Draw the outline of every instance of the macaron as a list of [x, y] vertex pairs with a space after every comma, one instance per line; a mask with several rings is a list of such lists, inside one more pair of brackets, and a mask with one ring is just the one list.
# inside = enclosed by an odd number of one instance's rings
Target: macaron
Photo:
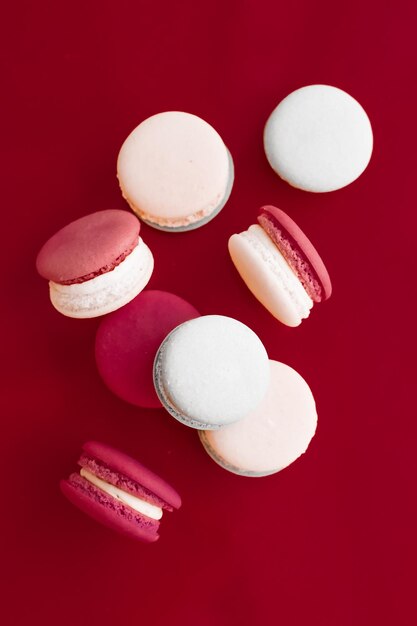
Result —
[[264, 130], [264, 146], [267, 158], [274, 171], [292, 186], [311, 192], [328, 192], [342, 188], [356, 180], [366, 168], [370, 160], [373, 148], [373, 135], [370, 121], [363, 107], [351, 96], [341, 89], [327, 85], [317, 84], [303, 87], [294, 91], [281, 101], [269, 117]]
[[91, 441], [84, 444], [78, 463], [81, 471], [72, 473], [68, 479], [60, 481], [61, 492], [76, 506], [92, 518], [113, 530], [137, 540], [149, 543], [157, 540], [160, 521], [164, 511], [172, 511], [181, 507], [181, 497], [168, 483], [134, 459], [106, 444]]
[[132, 131], [123, 144], [119, 153], [117, 163], [117, 174], [122, 194], [139, 218], [154, 228], [174, 232], [187, 231], [201, 227], [215, 217], [227, 202], [232, 189], [234, 174], [232, 158], [221, 137], [213, 127], [201, 118], [186, 112], [170, 111], [154, 115], [144, 121]]
[[229, 252], [232, 260], [240, 275], [250, 290], [275, 318], [288, 326], [296, 327], [308, 316], [314, 304], [328, 299], [332, 292], [330, 277], [320, 256], [308, 238], [292, 219], [281, 209], [269, 205], [261, 208], [258, 217], [258, 224], [251, 225], [248, 230], [231, 236], [228, 243]]
[[136, 406], [147, 408], [161, 408], [161, 403], [156, 393], [153, 382], [153, 364], [157, 350], [168, 333], [180, 324], [201, 315], [190, 303], [175, 294], [156, 290], [145, 290], [125, 306], [103, 318], [96, 333], [95, 354], [98, 370], [104, 382], [112, 392], [122, 399]]
[[156, 391], [164, 408], [175, 418], [186, 425], [198, 429], [215, 429], [240, 419], [246, 415], [260, 403], [266, 392], [269, 382], [270, 373], [267, 353], [260, 339], [250, 328], [235, 319], [218, 315], [207, 315], [185, 322], [172, 331], [162, 343], [156, 356], [154, 367], [154, 381]]
[[202, 444], [213, 460], [228, 471], [244, 476], [257, 477], [264, 476], [278, 472], [290, 465], [306, 451], [315, 433], [317, 424], [317, 415], [315, 402], [308, 384], [294, 369], [282, 363], [270, 360], [271, 379], [268, 390], [261, 404], [244, 419], [216, 431], [199, 431]]
[[63, 315], [75, 318], [91, 318], [106, 314], [119, 308], [134, 298], [147, 284], [151, 276], [154, 264], [152, 253], [139, 235], [140, 223], [136, 217], [127, 211], [117, 210], [104, 210], [87, 215], [72, 222], [60, 230], [47, 241], [41, 249], [36, 260], [36, 266], [40, 275], [49, 281], [50, 298], [53, 305]]

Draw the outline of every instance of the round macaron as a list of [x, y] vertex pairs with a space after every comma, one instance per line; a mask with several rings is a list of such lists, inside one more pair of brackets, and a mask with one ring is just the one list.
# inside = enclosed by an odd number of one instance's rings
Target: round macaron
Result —
[[116, 531], [135, 539], [145, 542], [155, 542], [159, 537], [158, 531], [163, 511], [171, 511], [181, 506], [181, 499], [177, 492], [161, 478], [137, 461], [123, 453], [105, 444], [91, 441], [83, 445], [79, 461], [80, 471], [72, 473], [68, 479], [61, 481], [60, 486], [63, 493], [73, 504], [100, 523]]
[[258, 217], [258, 224], [250, 226], [248, 230], [230, 237], [228, 245], [231, 258], [240, 275], [250, 290], [272, 315], [286, 325], [295, 327], [308, 317], [313, 304], [326, 300], [330, 297], [332, 290], [330, 278], [324, 263], [312, 243], [292, 219], [282, 210], [272, 206], [265, 206], [260, 209]]
[[269, 388], [261, 404], [244, 419], [216, 431], [199, 431], [200, 438], [207, 452], [223, 468], [239, 475], [257, 477], [276, 473], [291, 464], [306, 451], [311, 440], [315, 433], [317, 424], [317, 413], [314, 399], [309, 387], [303, 378], [291, 367], [276, 361], [270, 361], [271, 377]]
[[213, 127], [199, 117], [185, 112], [170, 111], [155, 115], [145, 120], [131, 132], [121, 147], [117, 163], [117, 174], [122, 193], [134, 212], [146, 223], [158, 229], [176, 232], [185, 231], [197, 228], [205, 224], [216, 216], [228, 200], [232, 188], [234, 175], [232, 158], [220, 136]]
[[169, 332], [182, 323], [199, 316], [199, 312], [190, 304], [176, 295], [162, 291], [145, 290], [125, 306], [102, 319], [96, 334], [95, 353], [98, 370], [103, 380], [110, 390], [122, 399], [137, 406], [147, 408], [160, 408], [161, 404], [153, 385], [153, 364], [156, 353], [160, 345]]
[[60, 230], [45, 243], [37, 256], [36, 265], [39, 274], [49, 281], [51, 303], [61, 313], [72, 318], [91, 318], [106, 314], [119, 308], [134, 298], [147, 285], [153, 270], [153, 257], [151, 251], [139, 236], [140, 226], [139, 220], [129, 212], [120, 210], [104, 210], [83, 217], [72, 222]]
[[174, 417], [186, 425], [199, 429], [215, 429], [240, 419], [246, 415], [260, 403], [266, 392], [269, 382], [270, 373], [267, 353], [261, 341], [253, 331], [239, 321], [225, 316], [209, 315], [186, 322], [172, 331], [162, 343], [155, 360], [154, 369], [154, 380], [156, 391], [165, 409]]
[[264, 146], [267, 158], [271, 166], [278, 175], [292, 186], [311, 192], [327, 192], [339, 189], [349, 184], [358, 178], [366, 168], [370, 160], [373, 147], [373, 135], [369, 118], [360, 104], [346, 92], [333, 86], [317, 84], [297, 89], [282, 100], [269, 117], [264, 130]]

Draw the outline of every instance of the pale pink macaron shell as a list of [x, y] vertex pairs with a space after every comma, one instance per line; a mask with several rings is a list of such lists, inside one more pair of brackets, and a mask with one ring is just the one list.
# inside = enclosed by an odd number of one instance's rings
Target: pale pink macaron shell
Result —
[[211, 125], [196, 115], [179, 111], [166, 111], [147, 118], [136, 127], [125, 140], [118, 155], [117, 173], [122, 193], [133, 210], [143, 221], [154, 227], [174, 232], [194, 229], [206, 223], [216, 215], [226, 202], [230, 194], [233, 181], [233, 162], [221, 137]]
[[317, 422], [317, 413], [314, 399], [309, 387], [303, 378], [293, 369], [282, 363], [270, 360], [271, 380], [266, 396], [259, 406], [239, 422], [226, 426], [217, 431], [204, 431], [199, 433], [203, 444], [210, 456], [225, 469], [242, 476], [263, 476], [275, 473], [285, 468], [305, 452], [316, 430]]
[[36, 266], [40, 275], [49, 280], [61, 284], [69, 284], [87, 281], [99, 275], [110, 271], [125, 259], [138, 243], [140, 224], [139, 220], [131, 213], [121, 210], [103, 210], [77, 219], [61, 229], [47, 241], [41, 249], [36, 260]]

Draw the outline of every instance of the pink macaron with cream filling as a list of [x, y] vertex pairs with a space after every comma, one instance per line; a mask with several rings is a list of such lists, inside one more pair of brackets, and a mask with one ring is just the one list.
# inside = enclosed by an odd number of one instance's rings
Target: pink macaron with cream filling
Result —
[[233, 262], [245, 283], [259, 301], [269, 310], [271, 314], [286, 325], [294, 327], [299, 325], [303, 319], [307, 318], [314, 303], [322, 302], [330, 297], [332, 290], [330, 278], [324, 263], [312, 243], [294, 221], [283, 211], [273, 206], [263, 206], [258, 216], [258, 224], [250, 226], [248, 230], [230, 237], [228, 247]]
[[61, 229], [47, 241], [41, 249], [36, 260], [36, 266], [40, 275], [49, 281], [51, 303], [58, 311], [67, 316], [77, 318], [91, 318], [106, 314], [119, 308], [134, 298], [147, 285], [153, 270], [153, 255], [139, 235], [140, 223], [136, 217], [126, 211], [118, 210], [104, 210], [79, 218]]
[[181, 498], [174, 488], [153, 472], [131, 457], [103, 443], [91, 441], [82, 445], [82, 453], [78, 462], [81, 471], [72, 473], [68, 479], [60, 481], [61, 492], [76, 506], [92, 518], [111, 529], [137, 540], [149, 543], [156, 541], [159, 537], [158, 530], [163, 512], [178, 509], [181, 505]]

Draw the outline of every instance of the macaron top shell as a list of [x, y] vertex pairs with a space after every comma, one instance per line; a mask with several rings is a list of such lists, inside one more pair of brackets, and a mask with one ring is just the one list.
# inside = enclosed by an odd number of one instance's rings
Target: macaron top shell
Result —
[[172, 487], [156, 474], [143, 465], [138, 461], [106, 444], [94, 441], [89, 441], [82, 446], [83, 452], [90, 457], [106, 465], [114, 472], [119, 473], [144, 487], [170, 506], [177, 509], [181, 506], [181, 498], [174, 488]]
[[153, 363], [157, 350], [168, 333], [181, 323], [200, 315], [193, 306], [175, 294], [156, 290], [145, 290], [127, 305], [103, 318], [96, 335], [95, 350], [96, 361], [99, 373], [110, 390], [124, 400], [138, 406], [148, 408], [160, 408], [161, 403], [155, 391], [153, 380]]
[[138, 243], [140, 224], [138, 219], [131, 213], [121, 210], [104, 210], [79, 218], [61, 229], [46, 242], [37, 256], [36, 265], [39, 274], [50, 281], [61, 284], [69, 284], [83, 282], [109, 271], [122, 262]]
[[245, 415], [261, 401], [266, 391], [269, 381], [269, 369], [267, 353], [261, 341], [253, 331], [239, 321], [225, 316], [209, 315], [186, 322], [171, 332], [162, 345], [155, 361], [155, 380], [158, 393], [163, 390], [161, 401], [166, 405], [166, 400], [179, 413], [184, 415], [182, 421], [193, 427], [216, 428], [239, 419]]
[[285, 180], [294, 187], [313, 192], [327, 192], [339, 189], [351, 183], [365, 170], [371, 157], [373, 146], [373, 136], [370, 121], [362, 106], [351, 96], [344, 91], [333, 86], [318, 84], [303, 87], [294, 91], [281, 101], [269, 117], [264, 130], [264, 145], [267, 158], [272, 168]]
[[199, 117], [185, 112], [170, 111], [157, 114], [147, 119], [134, 129], [123, 144], [118, 157], [117, 172], [123, 194], [139, 216], [150, 222], [154, 219], [166, 225], [194, 214], [201, 218], [215, 210], [226, 193], [230, 172], [228, 151], [220, 136], [213, 127]]
[[296, 223], [282, 210], [271, 205], [262, 206], [257, 220], [278, 247], [292, 269], [298, 275], [311, 298], [317, 302], [328, 299], [332, 292], [331, 280], [327, 270], [319, 254], [311, 242]]

